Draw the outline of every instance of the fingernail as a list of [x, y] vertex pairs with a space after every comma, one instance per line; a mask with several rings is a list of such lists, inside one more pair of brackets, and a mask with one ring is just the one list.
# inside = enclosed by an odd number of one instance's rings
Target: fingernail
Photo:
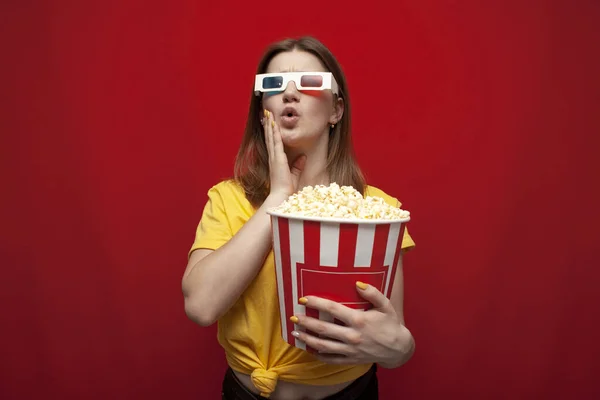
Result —
[[360, 281], [357, 281], [356, 284], [356, 286], [363, 290], [366, 290], [368, 288], [368, 284], [364, 283]]
[[264, 111], [264, 116], [267, 117], [268, 115], [268, 113], [266, 109], [262, 110]]
[[300, 336], [299, 332], [295, 331], [292, 331], [291, 333], [294, 337], [298, 338]]
[[300, 321], [299, 320], [296, 316], [292, 316], [291, 318], [290, 316], [290, 321], [294, 323], [295, 324], [296, 324]]
[[305, 305], [303, 304], [307, 304], [308, 300], [307, 298], [303, 297], [301, 297], [298, 301], [299, 303]]
[[275, 123], [274, 120], [271, 120], [272, 127], [275, 127]]
[[267, 118], [270, 118], [270, 112], [268, 111], [266, 111], [266, 114]]

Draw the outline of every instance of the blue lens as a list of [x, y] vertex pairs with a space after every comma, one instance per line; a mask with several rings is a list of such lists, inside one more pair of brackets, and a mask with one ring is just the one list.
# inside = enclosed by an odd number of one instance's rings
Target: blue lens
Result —
[[270, 89], [281, 88], [283, 84], [283, 77], [279, 76], [275, 76], [277, 77], [269, 77], [263, 78], [263, 88], [266, 89]]

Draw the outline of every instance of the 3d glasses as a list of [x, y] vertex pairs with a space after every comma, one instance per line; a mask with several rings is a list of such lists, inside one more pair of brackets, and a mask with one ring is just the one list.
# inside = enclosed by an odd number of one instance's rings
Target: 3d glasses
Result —
[[325, 90], [330, 89], [335, 94], [339, 93], [338, 85], [332, 73], [328, 72], [288, 72], [282, 73], [257, 74], [255, 78], [254, 94], [258, 96], [262, 93], [283, 92], [286, 88], [289, 82], [293, 81], [298, 90]]

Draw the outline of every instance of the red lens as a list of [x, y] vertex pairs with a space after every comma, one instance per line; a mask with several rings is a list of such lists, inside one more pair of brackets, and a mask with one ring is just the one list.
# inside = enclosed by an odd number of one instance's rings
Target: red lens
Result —
[[301, 77], [300, 83], [301, 87], [306, 88], [318, 88], [322, 87], [323, 83], [323, 78], [322, 76], [314, 75], [305, 75]]

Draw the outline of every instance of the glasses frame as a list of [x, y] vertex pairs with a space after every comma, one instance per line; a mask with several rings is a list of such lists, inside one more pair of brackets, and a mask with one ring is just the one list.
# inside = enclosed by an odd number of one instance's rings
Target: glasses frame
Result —
[[[339, 87], [332, 73], [330, 72], [284, 72], [282, 73], [277, 73], [257, 74], [255, 77], [254, 93], [258, 96], [262, 93], [281, 92], [285, 91], [289, 83], [293, 81], [298, 91], [307, 90], [332, 90], [333, 94], [339, 95]], [[322, 78], [322, 85], [319, 87], [304, 87], [300, 84], [303, 76], [318, 76]], [[273, 77], [283, 77], [283, 82], [281, 87], [273, 88], [264, 88], [263, 85], [265, 78], [270, 78]]]

